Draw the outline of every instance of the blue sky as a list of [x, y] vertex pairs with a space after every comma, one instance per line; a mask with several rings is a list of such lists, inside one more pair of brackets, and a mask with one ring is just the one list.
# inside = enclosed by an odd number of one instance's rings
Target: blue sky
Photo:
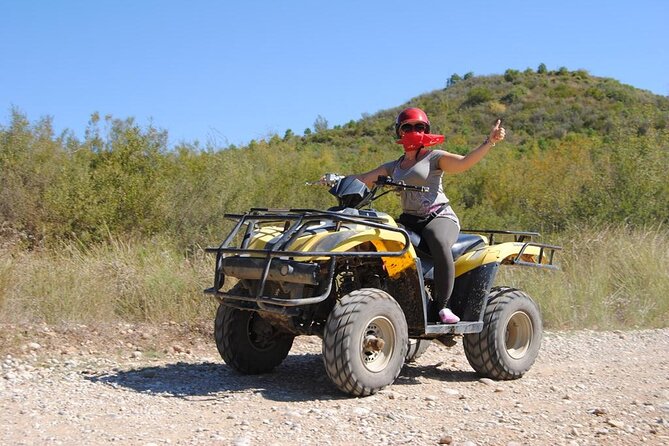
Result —
[[418, 95], [443, 87], [452, 73], [501, 74], [508, 68], [523, 70], [545, 63], [549, 69], [580, 69], [662, 95], [669, 95], [669, 36], [666, 25], [669, 14], [669, 1], [515, 1], [359, 1], [254, 0], [236, 1], [76, 0], [0, 0], [0, 125], [7, 126], [14, 106], [34, 121], [51, 115], [56, 132], [68, 129], [81, 138], [93, 111], [119, 118], [133, 117], [143, 125], [150, 123], [169, 132], [170, 144], [197, 141], [216, 145], [243, 144], [291, 129], [299, 135], [321, 115], [332, 126], [400, 105]]

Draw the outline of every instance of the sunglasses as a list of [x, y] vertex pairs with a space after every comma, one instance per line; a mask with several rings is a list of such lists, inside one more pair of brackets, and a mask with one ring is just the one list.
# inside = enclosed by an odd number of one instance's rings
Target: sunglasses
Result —
[[408, 123], [401, 125], [400, 130], [401, 131], [405, 133], [413, 131], [418, 132], [424, 132], [427, 130], [427, 126], [423, 123], [418, 123], [412, 124]]

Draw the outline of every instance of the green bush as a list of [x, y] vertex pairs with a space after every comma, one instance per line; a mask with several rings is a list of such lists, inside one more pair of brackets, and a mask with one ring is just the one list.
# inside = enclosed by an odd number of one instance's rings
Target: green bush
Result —
[[493, 96], [492, 91], [485, 87], [473, 87], [467, 94], [466, 101], [463, 103], [467, 106], [475, 106], [492, 100]]
[[[55, 135], [49, 118], [32, 123], [15, 108], [7, 125], [0, 127], [0, 224], [18, 234], [23, 248], [56, 247], [60, 241], [76, 240], [86, 245], [115, 237], [164, 235], [179, 241], [179, 248], [193, 250], [218, 238], [229, 222], [222, 217], [227, 212], [242, 212], [252, 206], [279, 207], [327, 207], [335, 203], [326, 191], [303, 186], [305, 181], [316, 179], [324, 172], [354, 173], [368, 170], [401, 155], [401, 147], [394, 143], [393, 121], [398, 111], [406, 105], [423, 107], [431, 118], [433, 131], [446, 135], [445, 149], [463, 155], [481, 142], [496, 119], [501, 117], [509, 135], [478, 165], [464, 175], [445, 176], [444, 183], [449, 196], [470, 225], [505, 224], [559, 230], [573, 224], [624, 222], [637, 226], [653, 222], [664, 225], [669, 219], [666, 203], [667, 187], [669, 99], [625, 86], [614, 80], [581, 75], [554, 76], [510, 69], [502, 76], [466, 76], [446, 89], [423, 94], [408, 103], [329, 130], [325, 124], [319, 130], [300, 137], [287, 130], [282, 139], [275, 134], [239, 148], [185, 143], [168, 148], [167, 132], [151, 126], [140, 126], [132, 119], [93, 116], [82, 142], [66, 134]], [[398, 210], [397, 199], [382, 202], [394, 212]]]

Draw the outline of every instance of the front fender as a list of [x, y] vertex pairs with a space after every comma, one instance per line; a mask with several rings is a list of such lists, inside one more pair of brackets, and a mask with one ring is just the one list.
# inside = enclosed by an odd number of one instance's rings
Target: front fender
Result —
[[[403, 251], [407, 240], [401, 232], [362, 225], [358, 226], [354, 225], [348, 229], [344, 228], [337, 230], [327, 227], [310, 229], [291, 244], [285, 250], [309, 252], [331, 252], [336, 253], [353, 251], [357, 250], [362, 254], [366, 252], [398, 252]], [[385, 268], [390, 278], [395, 277], [407, 269], [415, 266], [417, 256], [413, 246], [409, 245], [405, 253], [400, 256], [381, 257]], [[250, 249], [266, 249], [282, 234], [285, 229], [278, 226], [267, 226], [256, 232], [249, 245]], [[321, 261], [327, 261], [329, 257], [295, 256], [294, 260], [302, 262]], [[369, 245], [373, 245], [373, 250]]]
[[[374, 246], [374, 252], [400, 252], [405, 248], [406, 240], [402, 233], [395, 231], [373, 228], [367, 228], [363, 230], [341, 230], [337, 232], [328, 232], [316, 234], [306, 237], [301, 237], [289, 248], [293, 250], [308, 251], [344, 252], [357, 250], [361, 252], [370, 251], [369, 243]], [[386, 270], [390, 277], [394, 277], [406, 269], [415, 266], [416, 252], [410, 244], [407, 250], [402, 256], [395, 256], [381, 257]], [[306, 258], [296, 258], [296, 260], [307, 261], [316, 259]]]

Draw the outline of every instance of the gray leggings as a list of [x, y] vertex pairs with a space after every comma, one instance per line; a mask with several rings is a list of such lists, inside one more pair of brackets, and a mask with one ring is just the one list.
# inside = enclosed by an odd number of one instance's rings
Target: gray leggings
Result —
[[454, 286], [455, 270], [454, 261], [451, 248], [456, 241], [459, 233], [459, 228], [457, 224], [449, 218], [443, 217], [437, 217], [432, 219], [425, 225], [420, 223], [413, 224], [400, 216], [400, 222], [419, 234], [424, 238], [430, 250], [434, 263], [435, 301], [438, 309], [446, 307]]

